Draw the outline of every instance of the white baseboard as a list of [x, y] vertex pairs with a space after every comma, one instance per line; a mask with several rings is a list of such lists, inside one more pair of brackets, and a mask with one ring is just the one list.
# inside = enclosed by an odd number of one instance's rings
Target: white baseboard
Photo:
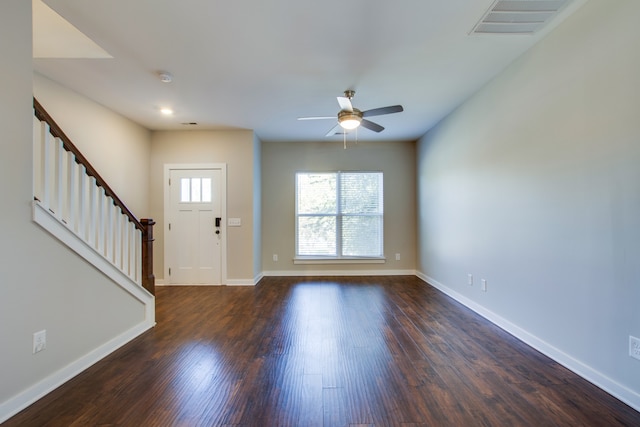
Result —
[[108, 355], [151, 328], [155, 325], [153, 319], [146, 319], [145, 321], [109, 341], [68, 365], [47, 377], [41, 381], [15, 396], [0, 404], [0, 424], [38, 400], [90, 367]]
[[[260, 274], [253, 279], [228, 279], [226, 285], [229, 286], [255, 286], [264, 275]], [[167, 284], [162, 280], [157, 280], [155, 284], [157, 286], [217, 286], [215, 285], [187, 285]]]
[[227, 281], [226, 285], [229, 286], [255, 286], [257, 282], [253, 279], [227, 279]]
[[185, 284], [173, 283], [169, 284], [161, 283], [156, 283], [157, 287], [182, 286], [196, 286], [205, 287], [209, 286], [213, 287], [218, 286], [255, 286], [256, 282], [252, 279], [234, 279], [228, 280], [226, 284]]
[[254, 284], [256, 284], [257, 285], [264, 276], [264, 273], [261, 273], [257, 275], [254, 279]]
[[261, 274], [264, 276], [300, 276], [304, 277], [311, 276], [396, 276], [405, 275], [416, 276], [416, 270], [295, 270], [293, 271], [289, 270], [287, 271], [265, 271]]
[[418, 272], [417, 276], [428, 284], [439, 290], [504, 330], [578, 375], [625, 403], [640, 412], [640, 394], [613, 380], [600, 372], [576, 359], [570, 355], [557, 348], [477, 303], [425, 274]]

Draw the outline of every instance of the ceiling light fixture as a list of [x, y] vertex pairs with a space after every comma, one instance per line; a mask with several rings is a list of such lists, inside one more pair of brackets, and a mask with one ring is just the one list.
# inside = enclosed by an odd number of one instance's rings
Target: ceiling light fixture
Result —
[[173, 111], [171, 108], [161, 108], [160, 111], [163, 115], [168, 116], [173, 115], [174, 112]]
[[338, 117], [338, 121], [340, 125], [343, 129], [350, 130], [354, 129], [360, 126], [362, 119], [363, 113], [359, 110], [354, 108], [353, 111], [343, 110], [339, 112]]

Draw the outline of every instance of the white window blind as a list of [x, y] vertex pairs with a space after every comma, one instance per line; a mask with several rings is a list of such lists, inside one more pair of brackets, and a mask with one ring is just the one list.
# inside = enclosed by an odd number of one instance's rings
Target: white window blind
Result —
[[303, 257], [360, 258], [374, 258], [383, 256], [383, 174], [379, 172], [335, 172], [313, 173], [301, 172], [296, 174], [296, 256]]

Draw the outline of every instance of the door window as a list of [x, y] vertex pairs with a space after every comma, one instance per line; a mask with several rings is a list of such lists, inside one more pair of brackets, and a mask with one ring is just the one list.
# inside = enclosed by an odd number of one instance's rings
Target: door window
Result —
[[181, 178], [180, 189], [180, 199], [181, 203], [202, 203], [200, 202], [208, 203], [212, 201], [212, 197], [211, 178], [203, 178], [196, 177], [192, 178]]

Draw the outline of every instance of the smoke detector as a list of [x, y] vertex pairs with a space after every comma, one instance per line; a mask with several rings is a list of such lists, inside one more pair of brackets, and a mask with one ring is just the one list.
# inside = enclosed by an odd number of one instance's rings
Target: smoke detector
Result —
[[162, 71], [158, 73], [158, 75], [159, 79], [164, 83], [171, 83], [173, 79], [173, 77], [171, 73], [163, 71]]

